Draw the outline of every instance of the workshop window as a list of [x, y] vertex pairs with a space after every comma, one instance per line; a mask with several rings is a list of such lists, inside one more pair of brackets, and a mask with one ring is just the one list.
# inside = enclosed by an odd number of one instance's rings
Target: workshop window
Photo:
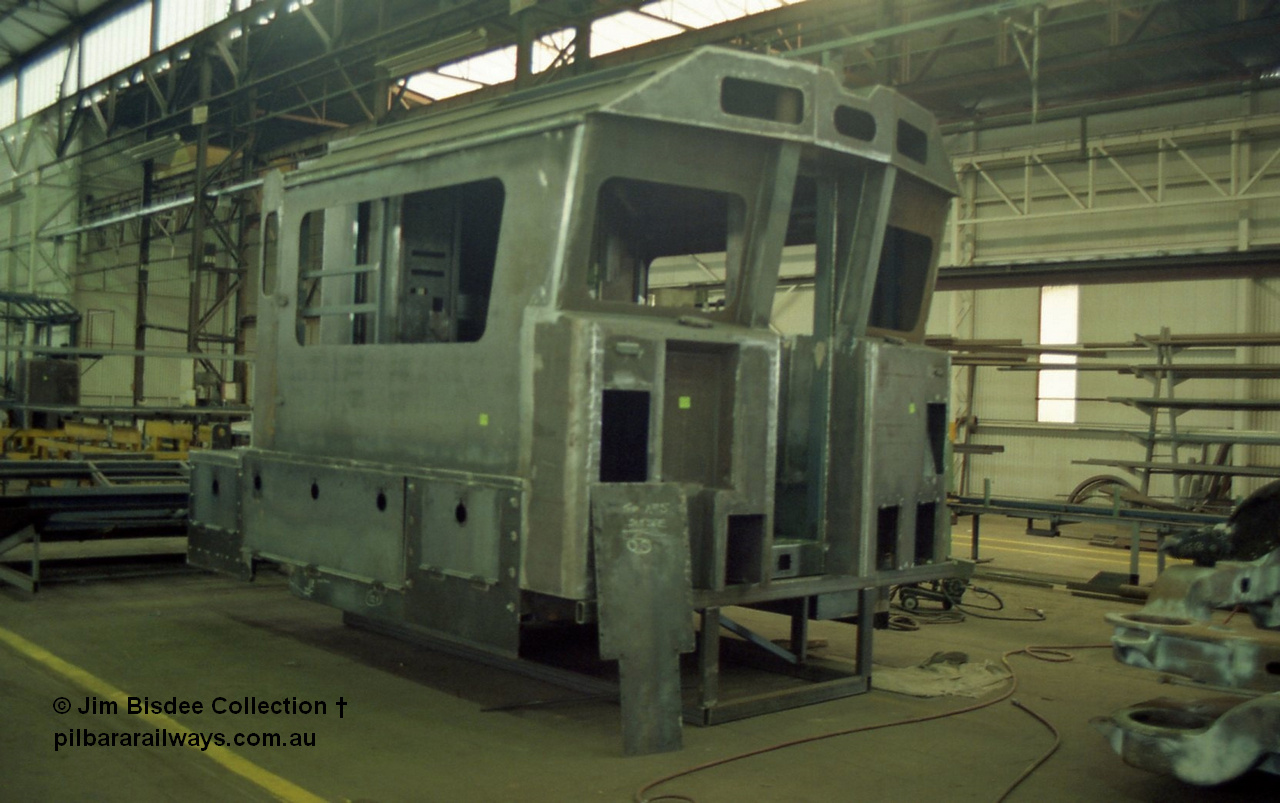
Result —
[[[1041, 345], [1075, 345], [1078, 341], [1079, 287], [1074, 285], [1064, 286], [1048, 286], [1041, 288], [1039, 341]], [[1074, 423], [1076, 419], [1076, 394], [1078, 371], [1072, 368], [1046, 368], [1038, 371], [1037, 404], [1037, 422]], [[1040, 360], [1041, 364], [1075, 365], [1077, 359], [1075, 354], [1057, 353], [1041, 353]]]
[[745, 205], [740, 197], [724, 192], [631, 179], [613, 178], [604, 182], [599, 189], [596, 227], [588, 279], [590, 295], [594, 300], [710, 312], [724, 306], [723, 286], [729, 276], [736, 278], [741, 263]]

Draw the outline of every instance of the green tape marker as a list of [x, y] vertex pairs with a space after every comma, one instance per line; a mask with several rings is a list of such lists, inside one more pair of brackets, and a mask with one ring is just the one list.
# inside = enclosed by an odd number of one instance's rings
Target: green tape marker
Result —
[[691, 409], [692, 404], [690, 396], [680, 396], [678, 400], [678, 405], [679, 409], [686, 410]]
[[487, 427], [489, 424], [489, 417], [487, 413], [480, 413], [478, 419], [479, 426], [483, 427]]

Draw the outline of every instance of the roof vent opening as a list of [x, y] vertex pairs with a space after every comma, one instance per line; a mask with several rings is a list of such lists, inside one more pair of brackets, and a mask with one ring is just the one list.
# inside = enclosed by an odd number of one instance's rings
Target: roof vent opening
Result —
[[726, 76], [722, 81], [720, 97], [721, 108], [726, 114], [798, 125], [804, 115], [804, 94], [800, 89], [769, 83]]

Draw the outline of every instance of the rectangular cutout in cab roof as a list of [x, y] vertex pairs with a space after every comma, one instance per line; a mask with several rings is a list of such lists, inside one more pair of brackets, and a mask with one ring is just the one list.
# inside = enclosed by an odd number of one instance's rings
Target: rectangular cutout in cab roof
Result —
[[720, 96], [721, 108], [726, 114], [798, 125], [804, 115], [804, 93], [799, 89], [775, 84], [726, 76], [722, 79]]
[[833, 120], [836, 130], [843, 135], [866, 142], [874, 141], [877, 129], [876, 121], [873, 115], [864, 110], [845, 105], [838, 105], [834, 111]]

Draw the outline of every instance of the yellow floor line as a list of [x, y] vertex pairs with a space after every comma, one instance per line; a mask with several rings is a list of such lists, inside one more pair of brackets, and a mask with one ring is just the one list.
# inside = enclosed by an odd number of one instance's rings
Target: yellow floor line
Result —
[[[979, 550], [982, 557], [991, 557], [991, 553], [1014, 553], [1053, 558], [1044, 553], [1031, 550], [1010, 547], [992, 546], [989, 551], [984, 547]], [[1087, 562], [1099, 565], [1114, 566], [1121, 565], [1128, 566], [1128, 558], [1117, 556], [1113, 559], [1102, 557], [1080, 556], [1082, 557], [1070, 557], [1069, 560], [1081, 562]], [[1140, 567], [1147, 568], [1154, 568], [1154, 559], [1149, 559], [1140, 560]], [[968, 551], [963, 551], [960, 556], [967, 557]]]
[[[1068, 560], [1075, 560], [1078, 556], [1065, 554], [1069, 552], [1081, 553], [1079, 557], [1087, 559], [1104, 559], [1105, 555], [1113, 553], [1118, 557], [1123, 555], [1123, 560], [1127, 563], [1130, 552], [1128, 548], [1105, 547], [1101, 546], [1093, 548], [1051, 544], [1037, 545], [1006, 539], [981, 537], [980, 542], [980, 550], [992, 544], [995, 549], [1009, 548], [1049, 557], [1061, 557]], [[1143, 561], [1155, 562], [1155, 553], [1144, 551], [1139, 554]], [[971, 538], [957, 539], [964, 548], [971, 548]], [[1177, 563], [1178, 559], [1169, 559], [1170, 566]], [[1040, 549], [1029, 549], [1035, 545]]]
[[[1042, 552], [1012, 547], [994, 546], [988, 547], [984, 544], [981, 550], [981, 556], [985, 558], [998, 557], [1005, 553], [1013, 553], [1031, 555], [1051, 560], [1055, 557], [1074, 562], [1114, 568], [1119, 567], [1129, 567], [1129, 562], [1127, 552], [1123, 555], [1117, 554], [1113, 559], [1105, 556], [1061, 556], [1047, 555]], [[1139, 561], [1140, 569], [1154, 571], [1156, 567], [1155, 558], [1144, 554]], [[966, 549], [952, 551], [955, 555], [967, 558], [971, 553]], [[1018, 565], [1027, 569], [1027, 563]]]
[[[1027, 548], [1035, 547], [1041, 550], [1040, 554], [1050, 555], [1071, 552], [1080, 553], [1084, 555], [1097, 556], [1101, 554], [1107, 554], [1103, 550], [1118, 552], [1122, 551], [1127, 555], [1129, 551], [1127, 544], [1123, 549], [1110, 546], [1077, 546], [1065, 544], [1059, 544], [1048, 541], [1044, 543], [1008, 539], [997, 536], [981, 536], [979, 540], [980, 548], [989, 544], [1017, 546]], [[952, 541], [958, 541], [967, 546], [972, 544], [971, 536], [955, 536]], [[1155, 553], [1143, 552], [1144, 556], [1153, 557]]]
[[[127, 710], [128, 695], [106, 682], [16, 634], [0, 627], [0, 640], [19, 653], [100, 698], [114, 701], [123, 710]], [[281, 800], [291, 803], [323, 803], [324, 799], [261, 767], [223, 747], [211, 744], [203, 753], [218, 764], [260, 787]], [[153, 726], [185, 734], [193, 733], [190, 729], [166, 715], [145, 713], [133, 715]]]

